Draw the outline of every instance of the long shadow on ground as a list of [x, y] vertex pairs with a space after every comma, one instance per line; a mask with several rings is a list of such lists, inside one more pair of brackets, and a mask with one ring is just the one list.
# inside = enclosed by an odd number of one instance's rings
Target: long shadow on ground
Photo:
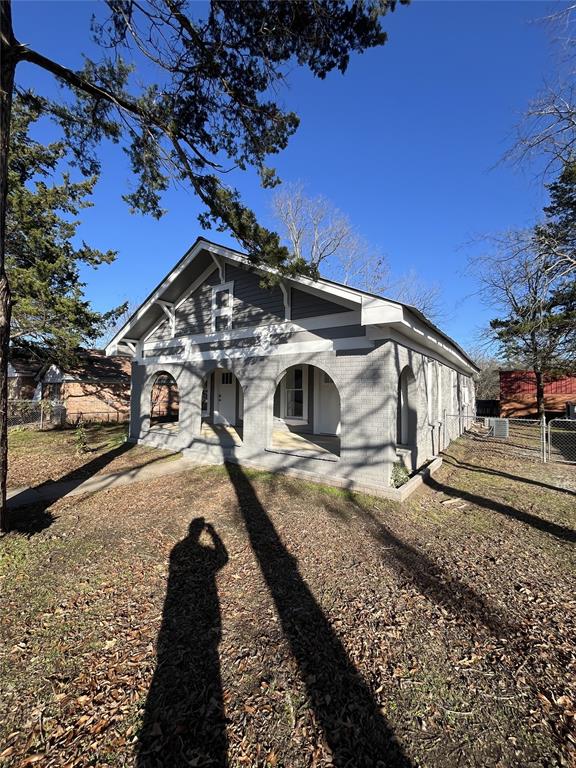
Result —
[[[512, 624], [484, 597], [417, 547], [400, 538], [379, 516], [367, 506], [359, 501], [358, 497], [353, 491], [344, 491], [343, 496], [352, 507], [369, 534], [383, 547], [382, 558], [397, 574], [414, 584], [420, 593], [438, 605], [449, 610], [457, 617], [464, 616], [466, 620], [485, 627], [497, 636], [509, 636], [518, 629]], [[331, 515], [345, 522], [350, 522], [349, 515], [336, 503], [325, 497], [324, 506]], [[296, 493], [296, 488], [292, 487], [291, 492]]]
[[225, 464], [237, 496], [240, 514], [243, 519], [251, 545], [275, 605], [285, 637], [298, 664], [312, 706], [332, 754], [332, 765], [338, 768], [410, 767], [411, 763], [382, 714], [368, 687], [348, 657], [347, 653], [299, 571], [297, 562], [286, 549], [245, 473], [239, 465]]
[[431, 476], [427, 476], [423, 481], [433, 490], [470, 502], [485, 509], [493, 511], [526, 524], [535, 529], [569, 542], [576, 542], [576, 531], [568, 527], [551, 522], [532, 514], [487, 497], [472, 493], [443, 483]]
[[[191, 522], [187, 536], [174, 547], [170, 556], [169, 574], [162, 623], [157, 642], [157, 666], [147, 698], [143, 724], [139, 737], [136, 764], [138, 768], [178, 768], [186, 766], [211, 766], [223, 768], [227, 765], [227, 742], [218, 647], [221, 636], [221, 618], [216, 582], [217, 572], [227, 564], [228, 556], [223, 543], [213, 527], [200, 517]], [[212, 541], [206, 546], [199, 541], [203, 530]]]
[[[96, 457], [80, 467], [72, 470], [58, 480], [41, 483], [33, 487], [33, 491], [46, 492], [46, 499], [41, 501], [33, 500], [25, 501], [29, 493], [26, 489], [8, 500], [10, 530], [32, 535], [50, 526], [55, 519], [49, 510], [50, 506], [64, 496], [72, 492], [87, 480], [93, 477], [120, 456], [130, 451], [134, 446], [127, 442]], [[160, 457], [148, 462], [144, 466], [148, 466], [165, 458]]]
[[487, 627], [490, 631], [499, 636], [508, 636], [515, 630], [490, 604], [487, 600], [462, 581], [453, 575], [447, 573], [444, 569], [415, 547], [402, 540], [370, 511], [363, 509], [363, 513], [366, 518], [373, 536], [386, 547], [386, 562], [405, 575], [410, 581], [414, 582], [422, 593], [439, 605], [449, 609], [457, 616], [464, 614], [470, 619]]
[[576, 491], [529, 478], [521, 475], [503, 471], [481, 465], [474, 465], [456, 458], [454, 456], [444, 455], [444, 461], [453, 466], [471, 472], [499, 477], [549, 490], [557, 492], [561, 494], [576, 496]]

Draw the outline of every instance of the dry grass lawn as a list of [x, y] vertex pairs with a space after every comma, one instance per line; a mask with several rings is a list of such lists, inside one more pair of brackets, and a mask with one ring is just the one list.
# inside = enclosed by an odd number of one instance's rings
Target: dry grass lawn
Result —
[[86, 425], [87, 451], [79, 451], [76, 429], [53, 430], [51, 431], [13, 430], [9, 433], [9, 458], [8, 487], [35, 486], [45, 482], [88, 478], [96, 474], [130, 469], [161, 460], [173, 458], [173, 454], [164, 451], [126, 443], [127, 424], [94, 424]]
[[515, 459], [513, 465], [468, 438], [453, 444], [432, 484], [403, 506], [238, 468], [205, 468], [18, 513], [17, 531], [2, 539], [2, 630], [0, 706], [0, 756], [4, 766], [133, 766], [334, 767], [574, 766], [575, 722], [576, 597], [575, 592], [576, 468], [552, 469]]

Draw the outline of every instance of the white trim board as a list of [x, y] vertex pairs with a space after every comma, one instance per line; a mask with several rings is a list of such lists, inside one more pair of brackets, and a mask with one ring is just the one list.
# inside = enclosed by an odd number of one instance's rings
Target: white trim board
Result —
[[[289, 277], [282, 277], [286, 284], [347, 306], [359, 306], [361, 313], [361, 324], [370, 326], [398, 321], [400, 312], [404, 321], [408, 323], [414, 336], [423, 335], [439, 344], [440, 337], [445, 348], [452, 348], [451, 352], [466, 369], [475, 370], [475, 366], [453, 340], [437, 328], [414, 308], [386, 298], [374, 296], [350, 287], [322, 279], [314, 280], [303, 276]], [[106, 354], [112, 354], [123, 338], [154, 302], [161, 298], [163, 293], [189, 265], [200, 252], [206, 250], [212, 257], [214, 270], [219, 262], [218, 257], [224, 261], [243, 265], [257, 272], [278, 275], [278, 270], [262, 265], [255, 264], [246, 256], [233, 250], [199, 238], [179, 262], [137, 311], [117, 333], [106, 348]], [[425, 327], [427, 331], [422, 331], [419, 326]]]
[[266, 325], [251, 326], [206, 334], [191, 334], [170, 339], [159, 339], [155, 341], [144, 341], [143, 350], [151, 349], [160, 345], [167, 346], [178, 346], [191, 341], [198, 344], [233, 340], [252, 337], [256, 338], [263, 335], [271, 335], [276, 333], [297, 332], [318, 330], [326, 328], [359, 325], [359, 312], [350, 312], [315, 317], [294, 322], [283, 322]]
[[[177, 278], [204, 247], [202, 244], [204, 241], [198, 240], [185, 255], [180, 262], [166, 277], [125, 324], [116, 334], [106, 347], [106, 355], [112, 354], [111, 350], [117, 345], [122, 338], [134, 325], [162, 295], [162, 294]], [[217, 269], [215, 265], [211, 265], [213, 269]]]
[[[397, 323], [392, 326], [384, 327], [367, 327], [366, 332], [367, 338], [375, 340], [388, 341], [393, 341], [417, 353], [428, 357], [432, 356], [448, 367], [455, 366], [468, 376], [473, 375], [474, 371], [470, 365], [456, 351], [434, 338], [417, 331], [411, 327], [409, 323]], [[411, 331], [420, 338], [415, 339], [410, 335]]]
[[212, 360], [243, 359], [254, 357], [267, 357], [281, 355], [307, 354], [319, 352], [332, 352], [357, 349], [374, 349], [373, 343], [362, 337], [353, 337], [332, 340], [328, 339], [320, 339], [316, 341], [298, 342], [290, 342], [270, 347], [259, 344], [249, 348], [232, 348], [224, 350], [198, 351], [184, 350], [182, 355], [164, 355], [143, 358], [140, 362], [145, 365], [167, 364], [174, 363], [197, 362], [205, 360]]
[[[161, 299], [163, 293], [189, 265], [198, 254], [205, 249], [213, 256], [218, 256], [235, 263], [244, 265], [254, 270], [270, 274], [278, 274], [278, 270], [262, 265], [255, 265], [246, 257], [227, 248], [199, 239], [184, 256], [181, 261], [166, 277], [128, 321], [117, 333], [106, 347], [107, 354], [112, 354], [114, 347], [120, 342], [122, 338], [158, 299]], [[298, 288], [308, 288], [311, 293], [324, 296], [327, 294], [353, 304], [362, 306], [362, 296], [353, 289], [346, 286], [324, 284], [321, 280], [316, 281], [303, 277], [297, 278], [283, 278], [288, 285], [293, 285]], [[210, 273], [217, 268], [215, 261], [210, 267]], [[181, 296], [175, 303], [177, 308], [183, 300]]]

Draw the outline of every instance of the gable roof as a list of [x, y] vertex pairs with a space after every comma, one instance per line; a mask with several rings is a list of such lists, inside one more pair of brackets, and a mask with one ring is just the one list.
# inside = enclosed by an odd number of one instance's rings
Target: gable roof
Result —
[[[220, 245], [199, 236], [194, 243], [166, 276], [151, 292], [120, 329], [106, 347], [106, 354], [114, 354], [120, 343], [133, 343], [158, 321], [166, 317], [161, 302], [180, 304], [196, 288], [187, 284], [181, 279], [187, 268], [197, 260], [204, 269], [195, 283], [199, 286], [206, 271], [212, 272], [218, 259], [234, 262], [261, 273], [274, 273], [273, 269], [253, 262], [247, 254], [232, 248]], [[282, 277], [282, 282], [297, 288], [361, 310], [362, 316], [362, 325], [385, 325], [395, 323], [406, 323], [405, 316], [413, 316], [417, 326], [423, 326], [441, 339], [448, 348], [452, 348], [466, 365], [477, 372], [477, 366], [461, 347], [415, 307], [372, 293], [321, 277], [315, 280], [304, 276]], [[414, 336], [426, 336], [426, 330], [414, 327]]]
[[61, 365], [52, 365], [48, 367], [40, 378], [44, 380], [57, 380], [111, 383], [129, 383], [131, 372], [131, 359], [126, 355], [107, 356], [104, 350], [79, 350], [77, 361], [69, 366]]
[[39, 374], [44, 364], [40, 361], [11, 355], [8, 364], [8, 378], [14, 378], [23, 377], [30, 378], [34, 378]]
[[120, 355], [116, 356], [106, 356], [105, 350], [85, 350], [79, 354], [77, 362], [63, 369], [67, 378], [81, 381], [88, 380], [115, 381], [124, 382], [129, 380], [131, 372], [131, 361], [129, 357]]

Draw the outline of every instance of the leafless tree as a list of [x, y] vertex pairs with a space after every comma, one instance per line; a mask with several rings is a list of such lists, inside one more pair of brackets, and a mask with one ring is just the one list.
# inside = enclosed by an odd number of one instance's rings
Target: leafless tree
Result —
[[576, 99], [574, 54], [576, 50], [576, 30], [574, 26], [576, 18], [576, 5], [570, 4], [541, 20], [550, 26], [553, 33], [554, 47], [558, 57], [558, 71], [553, 81], [547, 84], [545, 88], [529, 105], [517, 129], [517, 135], [515, 143], [507, 154], [507, 158], [517, 162], [522, 162], [536, 158], [544, 158], [544, 174], [547, 178], [557, 173], [562, 166], [573, 158], [576, 150]]
[[331, 274], [345, 284], [351, 285], [375, 292], [385, 289], [388, 284], [389, 269], [385, 257], [355, 231], [348, 217], [323, 196], [309, 197], [302, 182], [284, 185], [274, 197], [272, 205], [275, 218], [280, 223], [294, 259], [301, 260], [315, 268]]
[[494, 355], [489, 352], [481, 345], [469, 350], [469, 354], [479, 368], [479, 372], [474, 376], [477, 400], [490, 400], [499, 399], [500, 393], [499, 371], [502, 366], [502, 362]]
[[106, 347], [118, 332], [136, 311], [140, 306], [142, 302], [133, 298], [131, 299], [127, 299], [124, 303], [124, 308], [122, 312], [110, 326], [106, 330], [98, 342], [102, 347]]
[[391, 298], [416, 308], [431, 320], [440, 321], [445, 315], [442, 303], [442, 292], [439, 283], [428, 283], [418, 275], [415, 269], [411, 269], [390, 285], [388, 294]]
[[576, 149], [576, 91], [573, 84], [560, 82], [549, 87], [530, 104], [518, 128], [516, 142], [506, 157], [516, 162], [523, 162], [539, 157], [544, 158], [544, 176], [547, 180], [560, 169], [564, 164], [572, 159]]
[[536, 378], [538, 413], [542, 413], [544, 405], [544, 382], [547, 375], [570, 368], [573, 364], [576, 351], [576, 329], [573, 287], [551, 270], [549, 257], [540, 251], [532, 229], [509, 232], [489, 238], [490, 251], [485, 255], [470, 262], [479, 282], [479, 292], [485, 303], [500, 315], [491, 321], [485, 335], [495, 344], [502, 358], [534, 371]]
[[359, 289], [391, 298], [414, 306], [432, 319], [438, 319], [440, 315], [440, 286], [427, 284], [412, 270], [393, 282], [387, 258], [355, 230], [348, 216], [339, 210], [324, 196], [309, 197], [303, 184], [299, 182], [291, 184], [285, 184], [273, 199], [273, 215], [280, 224], [294, 259], [302, 260], [317, 269], [325, 276]]

